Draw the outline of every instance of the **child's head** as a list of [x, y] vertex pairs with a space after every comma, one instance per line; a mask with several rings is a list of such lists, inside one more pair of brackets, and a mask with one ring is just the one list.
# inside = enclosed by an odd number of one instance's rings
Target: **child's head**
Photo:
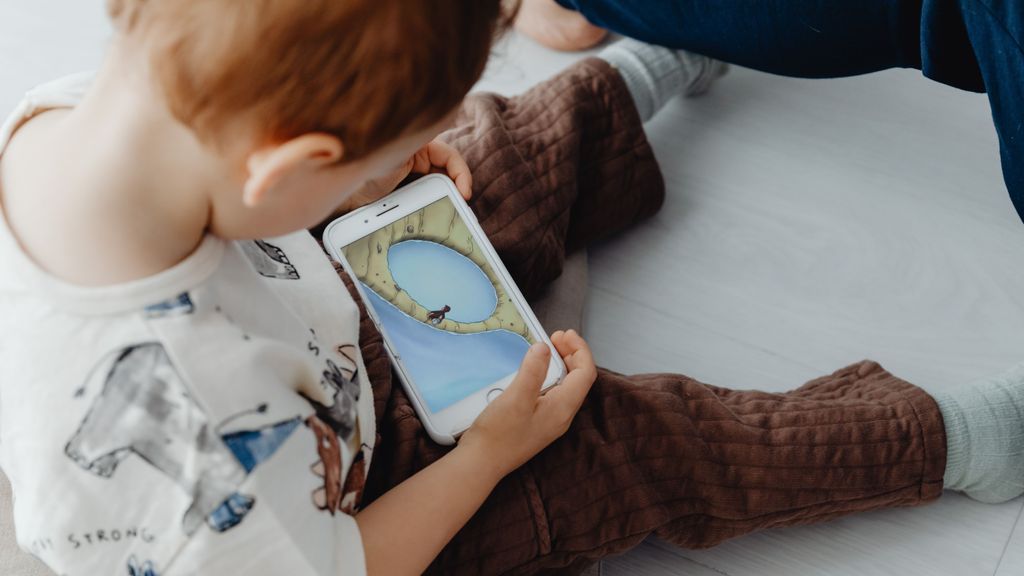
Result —
[[107, 0], [123, 47], [146, 56], [158, 93], [163, 94], [168, 110], [229, 165], [239, 185], [234, 198], [219, 200], [243, 210], [241, 188], [245, 185], [248, 214], [233, 214], [223, 225], [225, 235], [284, 233], [316, 222], [363, 182], [393, 170], [445, 127], [456, 107], [481, 74], [503, 14], [502, 0], [115, 0]]

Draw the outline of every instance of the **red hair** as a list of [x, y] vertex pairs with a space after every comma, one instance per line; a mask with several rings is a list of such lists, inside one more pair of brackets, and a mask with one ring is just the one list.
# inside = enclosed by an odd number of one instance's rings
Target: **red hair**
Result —
[[347, 159], [362, 157], [406, 133], [433, 125], [458, 105], [483, 72], [495, 35], [508, 24], [511, 11], [504, 8], [500, 0], [225, 0], [107, 0], [110, 13], [121, 33], [142, 39], [151, 56], [154, 71], [172, 114], [204, 140], [215, 142], [231, 122], [244, 121], [257, 128], [268, 141], [282, 141], [308, 132], [325, 132], [338, 136], [345, 145]]

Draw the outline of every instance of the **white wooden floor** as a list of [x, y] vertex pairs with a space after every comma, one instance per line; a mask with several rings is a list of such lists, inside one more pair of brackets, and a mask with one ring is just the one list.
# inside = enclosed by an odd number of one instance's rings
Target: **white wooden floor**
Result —
[[[680, 371], [713, 384], [783, 390], [862, 358], [874, 358], [899, 375], [934, 391], [946, 390], [1024, 359], [1024, 228], [1011, 207], [1000, 176], [995, 137], [985, 99], [928, 82], [915, 71], [894, 71], [856, 79], [803, 82], [735, 69], [706, 98], [674, 101], [648, 127], [671, 192], [664, 210], [649, 223], [593, 250], [587, 333], [603, 366], [625, 372]], [[604, 575], [780, 576], [835, 575], [1018, 576], [1024, 574], [1024, 500], [989, 507], [951, 493], [923, 509], [875, 512], [822, 525], [754, 534], [706, 552], [683, 551], [654, 541], [604, 564]], [[27, 87], [59, 75], [96, 66], [108, 30], [99, 0], [0, 0], [0, 110], [10, 110]], [[515, 36], [500, 47], [481, 88], [513, 94], [567, 66], [576, 56], [551, 53]]]

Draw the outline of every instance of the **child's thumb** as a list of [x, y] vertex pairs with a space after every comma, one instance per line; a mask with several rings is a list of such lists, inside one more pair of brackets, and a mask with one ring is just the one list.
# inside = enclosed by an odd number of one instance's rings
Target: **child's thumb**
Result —
[[547, 374], [550, 361], [550, 349], [544, 343], [536, 343], [530, 347], [520, 367], [518, 374], [508, 389], [509, 392], [534, 397], [538, 396]]

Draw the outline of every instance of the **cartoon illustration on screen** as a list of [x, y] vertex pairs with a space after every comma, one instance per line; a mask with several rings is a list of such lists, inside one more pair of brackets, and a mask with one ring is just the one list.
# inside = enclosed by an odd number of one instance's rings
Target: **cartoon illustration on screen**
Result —
[[[512, 332], [532, 343], [532, 334], [483, 253], [477, 246], [470, 232], [449, 200], [442, 199], [344, 248], [344, 254], [363, 285], [410, 317], [429, 324], [438, 312], [446, 308], [446, 318], [435, 325], [438, 329], [458, 334], [469, 334], [500, 330]], [[476, 300], [490, 299], [489, 314], [469, 314], [461, 318], [451, 313], [467, 306], [467, 302], [437, 301], [429, 291], [417, 290], [427, 280], [434, 280], [454, 291], [468, 283], [480, 289], [481, 294], [471, 295]], [[404, 274], [409, 280], [401, 279], [406, 260], [421, 259], [422, 263]], [[403, 261], [396, 266], [396, 258]]]
[[514, 302], [450, 199], [443, 198], [341, 249], [396, 351], [432, 411], [442, 410], [477, 391], [514, 373], [534, 337]]
[[433, 311], [428, 314], [427, 319], [430, 324], [435, 326], [443, 322], [446, 318], [446, 314], [451, 311], [451, 306], [445, 305], [441, 310]]

